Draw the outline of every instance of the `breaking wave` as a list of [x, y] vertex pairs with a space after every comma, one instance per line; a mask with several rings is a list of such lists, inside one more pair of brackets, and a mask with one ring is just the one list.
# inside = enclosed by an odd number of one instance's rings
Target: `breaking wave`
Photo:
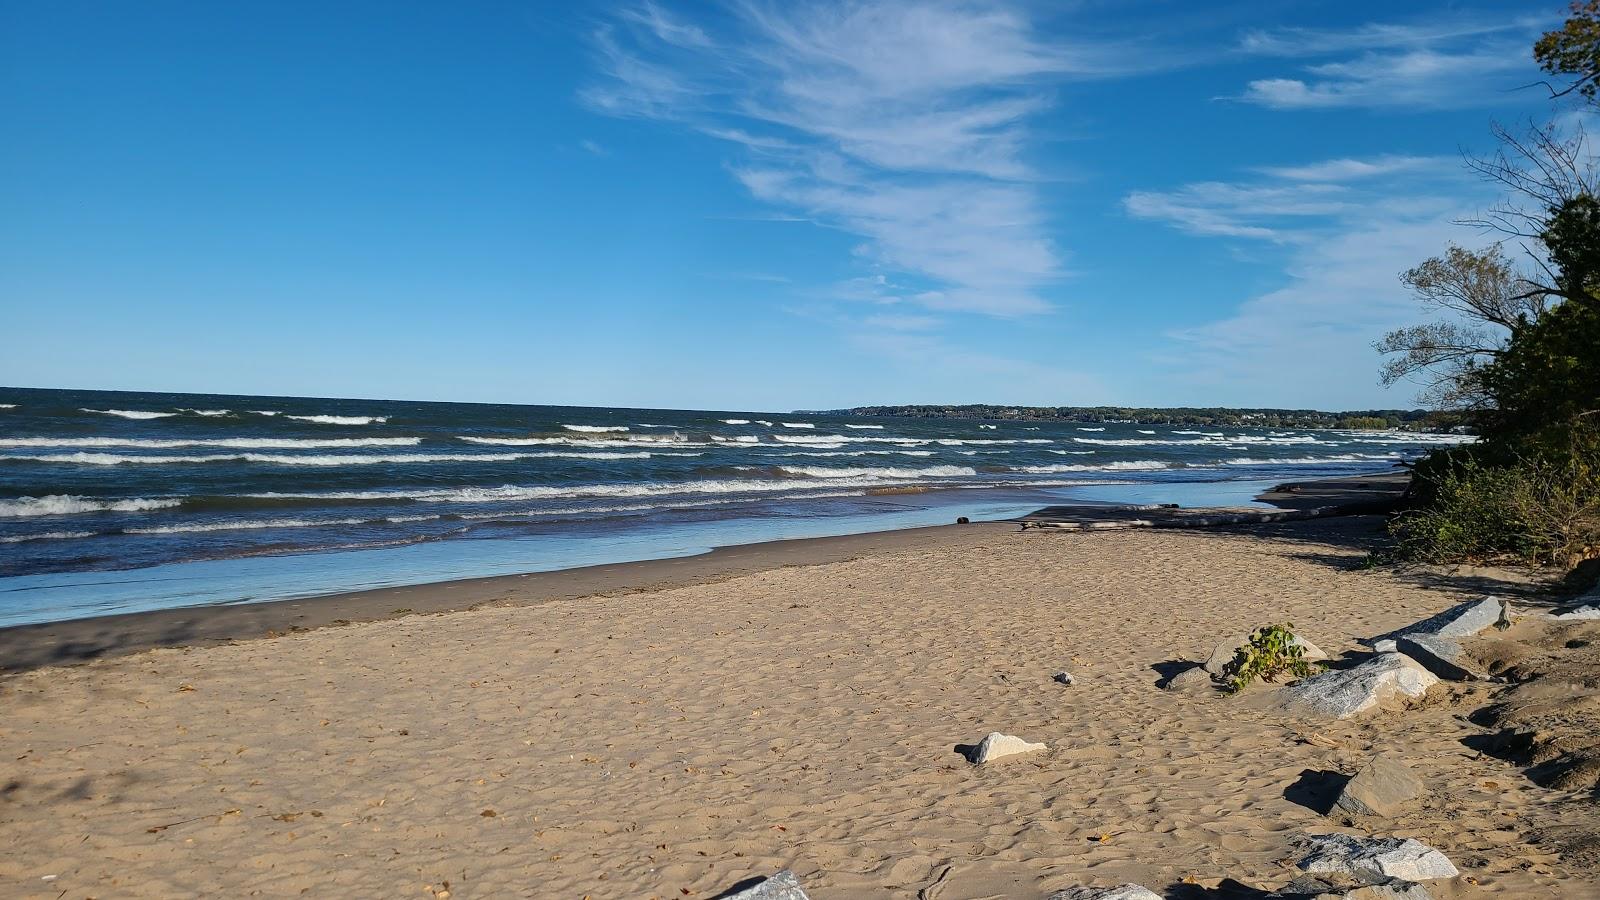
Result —
[[389, 416], [349, 416], [327, 415], [286, 415], [285, 418], [317, 424], [342, 425], [384, 424], [389, 420]]
[[113, 416], [127, 419], [142, 420], [171, 417], [177, 414], [172, 412], [161, 412], [130, 410], [121, 410], [113, 409], [101, 410], [84, 408], [79, 411]]
[[177, 498], [150, 498], [102, 499], [71, 495], [48, 495], [36, 497], [24, 497], [0, 501], [0, 517], [29, 517], [78, 514], [98, 512], [139, 512], [171, 508], [181, 505], [182, 500]]
[[343, 438], [321, 439], [272, 438], [161, 439], [143, 439], [100, 437], [72, 438], [30, 438], [0, 438], [0, 447], [7, 448], [136, 448], [155, 449], [170, 449], [188, 447], [209, 447], [251, 449], [289, 449], [377, 447], [382, 446], [415, 446], [423, 439], [415, 437], [381, 438]]

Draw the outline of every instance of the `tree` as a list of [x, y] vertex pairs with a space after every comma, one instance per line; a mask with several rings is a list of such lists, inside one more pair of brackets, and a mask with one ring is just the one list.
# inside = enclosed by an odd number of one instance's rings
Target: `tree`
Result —
[[1424, 382], [1421, 402], [1442, 409], [1480, 409], [1490, 402], [1481, 378], [1484, 368], [1499, 356], [1514, 331], [1544, 313], [1547, 295], [1517, 274], [1498, 243], [1476, 253], [1452, 244], [1443, 256], [1432, 258], [1404, 273], [1400, 278], [1427, 310], [1445, 314], [1446, 318], [1389, 332], [1376, 346], [1380, 353], [1391, 356], [1382, 367], [1381, 380], [1387, 386], [1406, 378]]
[[1592, 103], [1596, 101], [1596, 82], [1600, 75], [1600, 0], [1588, 0], [1588, 2], [1573, 2], [1570, 7], [1570, 15], [1561, 29], [1546, 32], [1534, 46], [1534, 58], [1545, 72], [1558, 76], [1574, 76], [1575, 80], [1568, 86], [1559, 90], [1552, 89], [1552, 95], [1558, 97], [1576, 92]]

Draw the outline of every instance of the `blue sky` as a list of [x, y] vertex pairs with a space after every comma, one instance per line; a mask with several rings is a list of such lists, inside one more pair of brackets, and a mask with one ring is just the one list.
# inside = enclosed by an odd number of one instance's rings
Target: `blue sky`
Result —
[[0, 384], [689, 408], [780, 409], [913, 402], [1360, 407], [1411, 405], [1413, 387], [1379, 388], [1373, 339], [1421, 316], [1396, 274], [1453, 242], [1480, 247], [1491, 237], [1451, 223], [1492, 203], [1497, 194], [1462, 168], [1461, 153], [1493, 149], [1488, 126], [1559, 115], [1536, 82], [1530, 44], [1561, 19], [1562, 3], [1159, 2], [849, 3], [65, 3], [0, 2]]

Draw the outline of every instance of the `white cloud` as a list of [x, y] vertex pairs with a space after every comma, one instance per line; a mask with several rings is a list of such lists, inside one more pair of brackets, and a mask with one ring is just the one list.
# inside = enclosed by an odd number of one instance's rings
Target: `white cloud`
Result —
[[1339, 158], [1298, 166], [1260, 167], [1256, 171], [1276, 177], [1295, 181], [1340, 182], [1424, 170], [1440, 170], [1459, 171], [1462, 162], [1455, 157], [1383, 155], [1367, 159]]
[[605, 79], [582, 93], [602, 113], [677, 120], [741, 147], [749, 155], [733, 172], [754, 196], [779, 208], [865, 239], [858, 252], [868, 264], [917, 285], [899, 299], [935, 309], [1010, 316], [1047, 310], [1042, 290], [1064, 274], [1060, 251], [1050, 242], [1035, 188], [1040, 176], [1028, 160], [1029, 121], [1052, 103], [1050, 85], [1067, 78], [1097, 77], [1125, 71], [1132, 55], [1114, 41], [1040, 41], [1022, 11], [1001, 4], [857, 2], [783, 6], [739, 5], [721, 29], [687, 21], [651, 4], [623, 15], [594, 36]]
[[[1434, 173], [1427, 157], [1380, 156], [1369, 159], [1333, 159], [1307, 164], [1258, 168], [1264, 177], [1241, 183], [1212, 182], [1129, 196], [1129, 212], [1144, 212], [1188, 233], [1271, 241], [1287, 251], [1281, 287], [1241, 299], [1232, 312], [1206, 324], [1168, 333], [1175, 346], [1160, 362], [1181, 377], [1198, 401], [1221, 390], [1262, 403], [1339, 408], [1375, 384], [1379, 360], [1371, 344], [1387, 330], [1420, 320], [1422, 312], [1398, 280], [1399, 273], [1442, 251], [1450, 241], [1471, 243], [1472, 235], [1454, 223], [1472, 212], [1485, 187], [1472, 188], [1461, 169], [1443, 168], [1433, 180], [1415, 178], [1418, 170]], [[1392, 403], [1406, 406], [1412, 398], [1396, 394]], [[1158, 198], [1140, 207], [1135, 196]]]
[[1185, 186], [1170, 192], [1143, 191], [1130, 193], [1124, 200], [1125, 211], [1136, 217], [1163, 221], [1191, 234], [1286, 241], [1294, 239], [1294, 232], [1281, 227], [1282, 220], [1330, 216], [1349, 209], [1351, 204], [1342, 186], [1322, 183], [1299, 183], [1283, 185], [1243, 185], [1220, 182], [1204, 182]]
[[1454, 108], [1492, 105], [1516, 100], [1516, 91], [1537, 77], [1529, 52], [1533, 37], [1547, 22], [1523, 16], [1491, 20], [1457, 20], [1424, 25], [1374, 23], [1347, 30], [1284, 29], [1251, 32], [1242, 39], [1239, 49], [1250, 54], [1307, 60], [1317, 58], [1344, 57], [1301, 66], [1297, 72], [1249, 81], [1240, 95], [1227, 98], [1279, 110], [1342, 108]]

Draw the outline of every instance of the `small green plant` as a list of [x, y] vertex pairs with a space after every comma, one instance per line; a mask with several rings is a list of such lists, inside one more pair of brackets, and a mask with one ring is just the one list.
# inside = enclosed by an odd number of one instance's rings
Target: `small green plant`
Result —
[[1252, 632], [1247, 643], [1239, 648], [1233, 661], [1229, 663], [1224, 672], [1227, 692], [1236, 693], [1258, 678], [1271, 683], [1286, 674], [1299, 678], [1309, 677], [1318, 671], [1319, 667], [1304, 658], [1304, 647], [1295, 640], [1292, 623], [1259, 627]]

